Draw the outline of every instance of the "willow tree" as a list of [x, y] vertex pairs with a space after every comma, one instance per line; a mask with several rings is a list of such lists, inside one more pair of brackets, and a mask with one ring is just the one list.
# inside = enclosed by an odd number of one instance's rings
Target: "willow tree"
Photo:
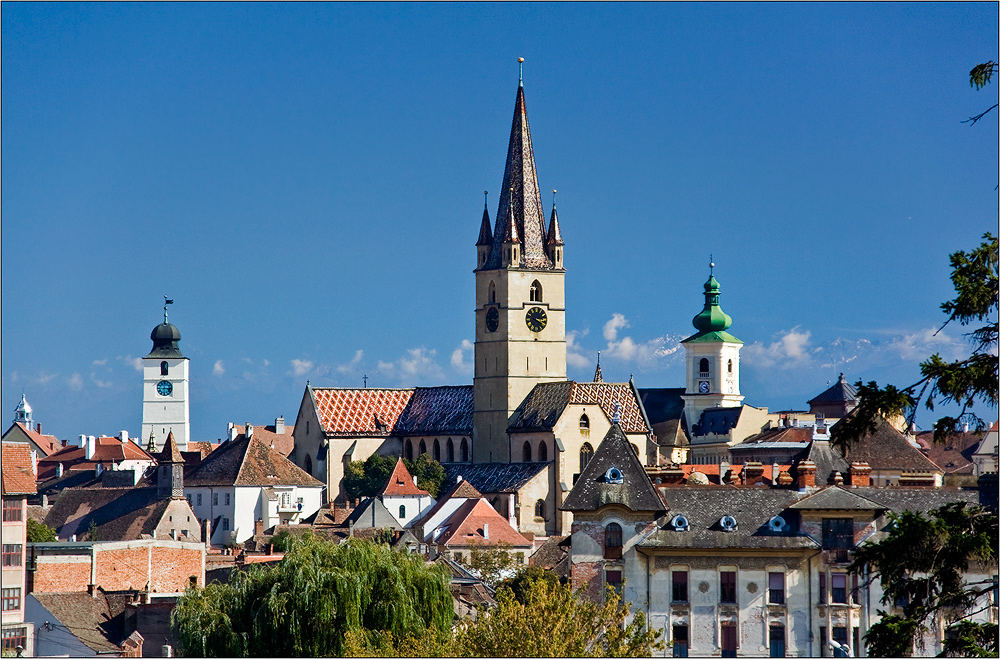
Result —
[[294, 542], [282, 561], [274, 567], [253, 566], [236, 574], [228, 585], [212, 584], [201, 590], [189, 590], [179, 601], [171, 620], [186, 656], [318, 656], [343, 655], [348, 636], [361, 643], [385, 633], [401, 638], [448, 633], [453, 619], [453, 605], [443, 571], [418, 557], [400, 553], [386, 546], [354, 538], [338, 545], [307, 534]]

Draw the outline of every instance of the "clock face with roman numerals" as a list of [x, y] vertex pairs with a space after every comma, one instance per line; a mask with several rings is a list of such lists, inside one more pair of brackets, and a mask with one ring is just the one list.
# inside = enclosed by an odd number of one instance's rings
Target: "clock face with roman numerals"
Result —
[[547, 315], [544, 309], [538, 306], [529, 308], [526, 314], [525, 321], [528, 328], [533, 332], [541, 332], [545, 327], [547, 323]]

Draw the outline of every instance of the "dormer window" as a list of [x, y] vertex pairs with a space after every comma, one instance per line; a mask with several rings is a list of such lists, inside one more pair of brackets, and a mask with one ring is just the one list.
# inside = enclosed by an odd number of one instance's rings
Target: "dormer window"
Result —
[[529, 302], [542, 302], [542, 289], [540, 283], [536, 280], [532, 282], [532, 283], [529, 289]]
[[620, 469], [616, 467], [612, 467], [607, 470], [605, 477], [605, 482], [612, 484], [623, 484], [624, 480], [624, 476]]
[[586, 414], [582, 414], [579, 421], [579, 426], [581, 430], [585, 429], [589, 430], [590, 426], [589, 418]]
[[160, 375], [163, 376], [167, 376], [169, 371], [168, 362], [166, 361], [161, 361], [160, 366]]

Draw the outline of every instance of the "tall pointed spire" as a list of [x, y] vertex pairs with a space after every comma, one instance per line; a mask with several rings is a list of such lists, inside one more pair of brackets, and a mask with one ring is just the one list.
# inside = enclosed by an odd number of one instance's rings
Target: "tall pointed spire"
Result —
[[487, 199], [488, 191], [484, 191], [484, 209], [479, 236], [476, 246], [478, 247], [485, 246], [492, 246], [493, 242], [493, 237], [490, 224], [490, 219], [488, 211], [488, 204], [486, 200]]
[[516, 97], [506, 163], [493, 238], [493, 247], [487, 264], [488, 268], [502, 268], [501, 247], [507, 234], [505, 224], [512, 215], [519, 237], [523, 245], [518, 262], [513, 266], [540, 269], [552, 269], [553, 265], [545, 250], [546, 233], [545, 223], [526, 112], [523, 87], [520, 78]]
[[600, 365], [600, 351], [598, 351], [597, 356], [597, 363], [594, 377], [592, 382], [599, 383], [603, 383], [603, 377]]
[[553, 190], [553, 203], [547, 235], [546, 242], [547, 246], [551, 247], [556, 246], [563, 246], [564, 244], [561, 234], [555, 201], [555, 190]]

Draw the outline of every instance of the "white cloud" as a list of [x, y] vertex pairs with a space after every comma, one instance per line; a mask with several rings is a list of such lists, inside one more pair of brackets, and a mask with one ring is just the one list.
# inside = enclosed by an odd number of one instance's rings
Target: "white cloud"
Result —
[[755, 342], [744, 347], [741, 353], [742, 360], [749, 365], [760, 367], [771, 367], [786, 368], [802, 366], [808, 364], [811, 358], [810, 341], [811, 331], [801, 331], [797, 326], [778, 336], [777, 340], [766, 346], [759, 342]]
[[105, 359], [97, 360], [92, 361], [92, 365], [97, 366], [104, 366], [108, 363], [108, 359], [106, 357]]
[[363, 350], [359, 349], [355, 353], [352, 359], [348, 363], [336, 366], [336, 370], [341, 373], [352, 373], [360, 363], [363, 357]]
[[58, 376], [58, 373], [49, 374], [42, 371], [34, 380], [37, 384], [44, 385], [46, 384]]
[[74, 372], [67, 380], [67, 384], [71, 390], [78, 391], [82, 390], [84, 385], [83, 380], [79, 373]]
[[292, 372], [295, 376], [302, 376], [314, 367], [314, 362], [307, 360], [294, 359], [291, 360]]
[[225, 368], [221, 359], [215, 362], [213, 366], [213, 372], [212, 370], [213, 375], [220, 376], [225, 373]]
[[90, 374], [91, 379], [97, 387], [102, 388], [109, 388], [113, 386], [113, 382], [109, 381], [105, 381], [98, 379], [94, 373]]
[[444, 372], [440, 365], [435, 361], [436, 350], [421, 347], [407, 350], [405, 355], [392, 362], [378, 361], [378, 372], [384, 375], [396, 379], [399, 386], [410, 386], [435, 384], [444, 380]]
[[968, 346], [960, 339], [950, 336], [943, 331], [938, 332], [935, 328], [928, 328], [893, 338], [887, 347], [891, 350], [897, 352], [902, 359], [907, 360], [922, 361], [934, 353], [939, 353], [942, 358], [949, 361], [960, 358], [962, 354], [968, 350]]
[[584, 338], [589, 332], [589, 328], [581, 331], [574, 330], [568, 332], [566, 336], [567, 358], [567, 362], [568, 366], [576, 368], [583, 368], [594, 363], [595, 361], [594, 357], [580, 346], [579, 339]]
[[464, 339], [458, 348], [453, 351], [451, 357], [451, 365], [453, 369], [464, 374], [471, 374], [473, 371], [473, 363], [465, 361], [465, 354], [474, 351], [474, 345], [471, 341]]
[[115, 358], [121, 361], [125, 364], [133, 368], [138, 372], [142, 372], [143, 367], [141, 358], [136, 357], [134, 358], [129, 355], [123, 356], [125, 357], [119, 356]]
[[621, 313], [614, 313], [611, 319], [606, 322], [603, 328], [603, 337], [609, 342], [616, 341], [618, 332], [621, 329], [630, 327], [630, 324], [626, 318]]

